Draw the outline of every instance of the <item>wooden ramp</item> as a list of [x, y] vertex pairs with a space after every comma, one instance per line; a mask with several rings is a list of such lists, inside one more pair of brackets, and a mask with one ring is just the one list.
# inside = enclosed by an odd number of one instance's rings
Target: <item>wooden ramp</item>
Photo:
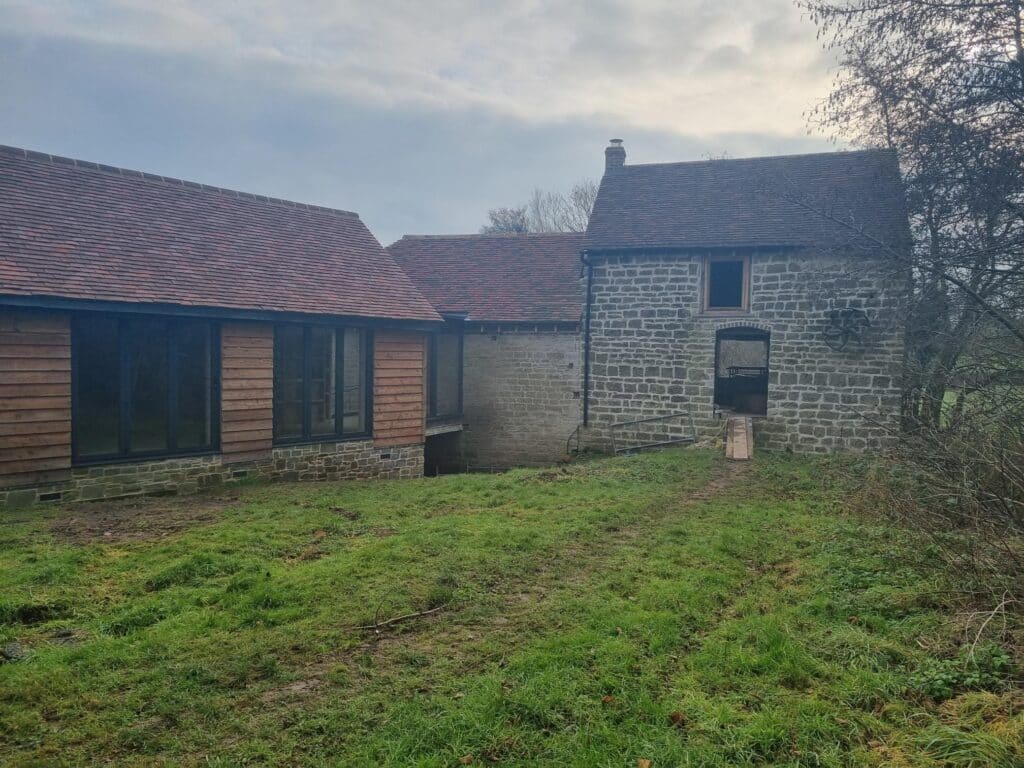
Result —
[[728, 418], [726, 429], [726, 458], [736, 460], [749, 460], [753, 452], [753, 422], [751, 417], [733, 416]]

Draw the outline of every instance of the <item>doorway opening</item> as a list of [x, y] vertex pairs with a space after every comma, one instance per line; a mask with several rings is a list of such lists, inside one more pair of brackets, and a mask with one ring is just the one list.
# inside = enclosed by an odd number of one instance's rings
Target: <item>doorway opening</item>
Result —
[[714, 395], [714, 404], [717, 410], [738, 415], [763, 416], [767, 415], [769, 358], [769, 332], [754, 328], [726, 328], [716, 332]]

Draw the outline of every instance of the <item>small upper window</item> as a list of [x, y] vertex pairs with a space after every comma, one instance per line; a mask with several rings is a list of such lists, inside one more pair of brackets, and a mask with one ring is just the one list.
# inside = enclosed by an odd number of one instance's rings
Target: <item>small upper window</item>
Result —
[[705, 263], [704, 308], [707, 311], [741, 311], [749, 309], [750, 258], [729, 256], [730, 257], [709, 257]]

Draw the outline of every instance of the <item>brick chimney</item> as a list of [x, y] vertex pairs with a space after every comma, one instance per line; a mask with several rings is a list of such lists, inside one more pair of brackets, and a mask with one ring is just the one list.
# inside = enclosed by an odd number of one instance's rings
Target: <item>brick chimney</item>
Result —
[[625, 162], [626, 154], [622, 139], [614, 138], [610, 140], [610, 144], [605, 150], [605, 159], [606, 161], [605, 172], [608, 173], [616, 171], [622, 168]]

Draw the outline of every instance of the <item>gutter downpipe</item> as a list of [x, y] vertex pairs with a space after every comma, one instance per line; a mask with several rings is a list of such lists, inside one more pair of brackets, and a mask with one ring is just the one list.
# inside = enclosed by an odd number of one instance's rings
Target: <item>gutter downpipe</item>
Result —
[[581, 263], [587, 269], [584, 326], [583, 397], [583, 410], [582, 417], [584, 426], [589, 426], [589, 399], [590, 375], [591, 318], [593, 271], [592, 265], [588, 260], [588, 254], [587, 250], [581, 250]]

